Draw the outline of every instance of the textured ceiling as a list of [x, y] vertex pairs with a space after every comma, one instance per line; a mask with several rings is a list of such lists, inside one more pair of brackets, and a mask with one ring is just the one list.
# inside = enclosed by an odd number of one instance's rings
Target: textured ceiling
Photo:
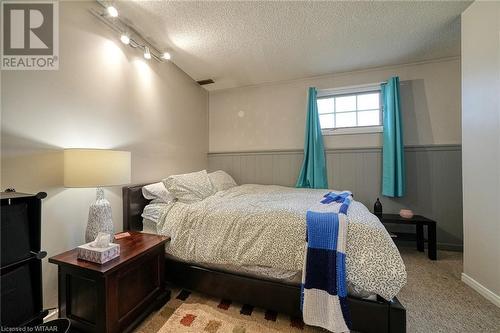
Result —
[[220, 2], [122, 1], [115, 3], [121, 15], [132, 22], [135, 27], [159, 46], [169, 48], [172, 52], [176, 64], [195, 80], [211, 78], [217, 82], [205, 87], [209, 90], [222, 89], [268, 82], [306, 77], [331, 73], [459, 55], [460, 51], [460, 13], [471, 3], [454, 1], [438, 2], [273, 2], [262, 1], [242, 2]]

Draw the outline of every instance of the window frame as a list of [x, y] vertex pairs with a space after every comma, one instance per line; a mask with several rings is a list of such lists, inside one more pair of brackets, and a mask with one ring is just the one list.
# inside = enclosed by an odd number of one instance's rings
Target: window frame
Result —
[[[381, 92], [380, 83], [372, 84], [340, 88], [318, 90], [317, 95], [317, 100], [334, 97], [351, 96], [356, 95], [356, 111], [348, 111], [344, 113], [355, 112], [356, 116], [356, 123], [358, 123], [358, 112], [374, 110], [376, 109], [362, 110], [357, 110], [357, 95], [367, 94], [376, 92], [379, 93], [379, 117], [380, 125], [354, 126], [348, 127], [344, 127], [322, 128], [321, 130], [323, 135], [334, 135], [357, 134], [361, 134], [378, 133], [383, 132], [383, 104]], [[345, 112], [337, 112], [334, 108], [334, 112], [324, 114], [334, 114], [334, 123], [336, 119], [336, 114]]]

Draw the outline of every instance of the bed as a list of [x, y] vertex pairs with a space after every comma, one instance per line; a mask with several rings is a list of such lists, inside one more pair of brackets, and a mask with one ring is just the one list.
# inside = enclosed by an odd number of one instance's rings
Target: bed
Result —
[[[173, 239], [172, 244], [177, 246], [168, 249], [165, 258], [167, 281], [177, 286], [197, 291], [221, 298], [229, 299], [300, 317], [300, 285], [296, 279], [279, 278], [275, 276], [235, 269], [224, 260], [214, 266], [213, 261], [217, 256], [210, 257], [210, 247], [202, 247], [212, 241], [218, 244], [230, 238], [231, 233], [248, 233], [245, 250], [232, 249], [228, 253], [235, 253], [235, 257], [240, 257], [243, 253], [248, 254], [242, 259], [246, 263], [263, 263], [274, 263], [279, 259], [280, 268], [284, 271], [292, 271], [300, 265], [300, 246], [292, 243], [280, 244], [280, 248], [288, 248], [285, 255], [273, 252], [274, 248], [268, 246], [268, 242], [262, 242], [248, 230], [231, 228], [222, 232], [220, 236], [211, 232], [211, 227], [219, 218], [232, 219], [231, 211], [236, 206], [240, 209], [248, 209], [248, 221], [249, 225], [258, 220], [251, 217], [261, 212], [252, 210], [254, 206], [262, 207], [263, 201], [259, 202], [259, 194], [266, 191], [266, 201], [272, 201], [274, 192], [279, 193], [279, 199], [273, 205], [279, 204], [286, 205], [286, 202], [296, 200], [297, 190], [290, 189], [290, 193], [284, 188], [254, 185], [243, 185], [234, 190], [225, 192], [206, 201], [196, 211], [197, 205], [188, 208], [178, 205], [170, 213], [170, 225], [175, 225], [176, 220], [197, 221], [191, 217], [198, 212], [205, 222], [177, 230], [176, 234], [187, 235], [185, 240]], [[353, 292], [349, 298], [353, 330], [361, 332], [406, 332], [406, 313], [404, 307], [399, 303], [389, 285], [373, 287], [380, 292], [367, 299]], [[141, 190], [144, 184], [123, 187], [124, 230], [137, 230], [142, 231], [144, 227], [141, 215], [149, 201], [143, 197]], [[189, 231], [197, 228], [204, 231], [199, 239], [190, 239]], [[281, 211], [288, 212], [289, 208], [293, 211], [300, 202], [295, 202], [291, 207], [282, 207]], [[224, 247], [232, 244], [224, 244], [223, 248], [217, 248], [217, 255], [224, 258]], [[383, 279], [401, 282], [397, 274]], [[361, 278], [355, 286], [370, 288]], [[366, 266], [371, 274], [377, 274], [377, 267]], [[261, 213], [269, 215], [274, 212], [263, 207]], [[189, 253], [193, 255], [183, 257], [182, 253]], [[296, 229], [292, 224], [288, 232]], [[187, 248], [198, 250], [186, 252]], [[261, 224], [257, 229], [267, 227]], [[252, 205], [253, 200], [260, 205]], [[362, 277], [367, 274], [357, 272]], [[293, 238], [302, 236], [298, 233]], [[273, 217], [279, 219], [281, 215]], [[381, 279], [372, 279], [376, 282]]]

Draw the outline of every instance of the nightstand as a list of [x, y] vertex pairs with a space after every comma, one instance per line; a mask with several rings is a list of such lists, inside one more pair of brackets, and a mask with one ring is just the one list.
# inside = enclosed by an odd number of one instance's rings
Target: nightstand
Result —
[[85, 332], [129, 332], [138, 324], [152, 311], [161, 307], [170, 298], [170, 291], [166, 289], [165, 280], [165, 244], [170, 238], [162, 236], [129, 231], [131, 235], [114, 241], [120, 245], [120, 256], [102, 265], [78, 259], [76, 249], [68, 251], [50, 258], [48, 262], [58, 264], [58, 287], [59, 317], [70, 318], [72, 329]]
[[436, 233], [436, 222], [423, 216], [416, 215], [411, 218], [404, 218], [397, 214], [383, 214], [378, 217], [382, 224], [396, 224], [405, 225], [412, 224], [416, 226], [416, 236], [417, 250], [424, 253], [424, 226], [428, 227], [427, 228], [428, 236], [427, 243], [428, 241], [428, 255], [429, 259], [433, 260], [437, 260]]

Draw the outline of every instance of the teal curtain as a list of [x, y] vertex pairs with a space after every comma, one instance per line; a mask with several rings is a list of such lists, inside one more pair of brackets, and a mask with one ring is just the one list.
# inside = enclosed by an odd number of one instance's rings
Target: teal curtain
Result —
[[304, 158], [299, 177], [296, 184], [296, 187], [303, 188], [313, 188], [324, 189], [328, 188], [324, 147], [319, 118], [317, 103], [317, 93], [316, 88], [312, 87], [309, 90], [307, 115], [305, 133]]
[[405, 193], [405, 165], [404, 156], [403, 129], [401, 111], [399, 81], [399, 77], [393, 77], [381, 85], [383, 104], [383, 164], [382, 187], [382, 194], [389, 197], [402, 197]]

